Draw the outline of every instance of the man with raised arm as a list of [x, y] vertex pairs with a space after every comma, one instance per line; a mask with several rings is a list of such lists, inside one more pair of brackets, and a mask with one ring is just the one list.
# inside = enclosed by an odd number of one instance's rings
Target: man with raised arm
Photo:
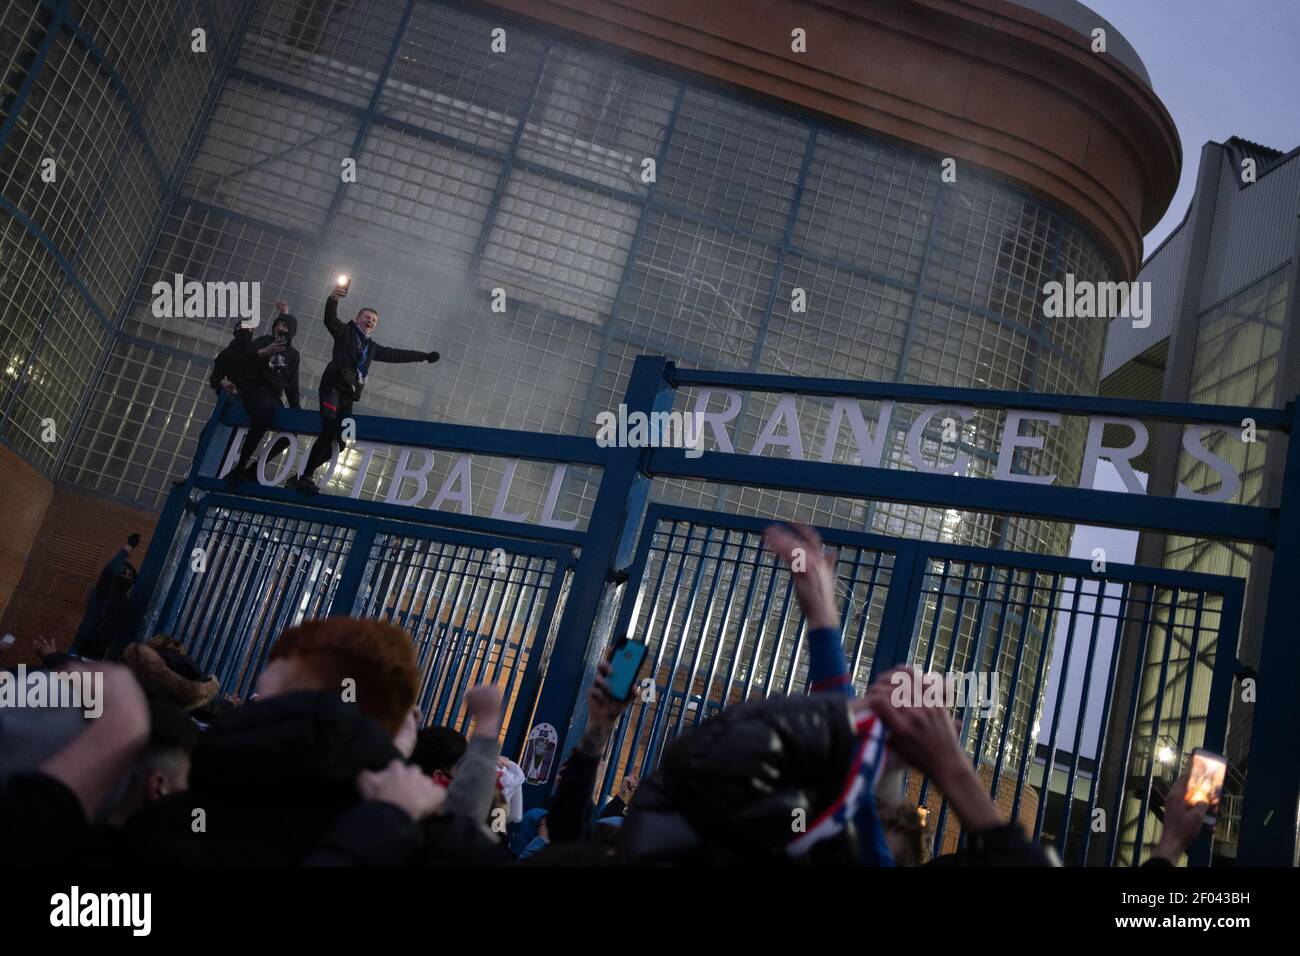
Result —
[[419, 362], [437, 362], [441, 355], [436, 351], [425, 352], [387, 347], [373, 340], [372, 336], [380, 318], [375, 308], [362, 308], [351, 321], [345, 324], [338, 317], [338, 301], [347, 291], [346, 277], [342, 278], [327, 300], [324, 313], [324, 324], [333, 339], [332, 357], [324, 372], [319, 388], [319, 399], [322, 428], [310, 451], [303, 473], [289, 482], [289, 487], [310, 495], [320, 491], [313, 478], [314, 472], [331, 457], [336, 443], [340, 452], [346, 447], [343, 438], [345, 423], [352, 413], [353, 403], [361, 398], [372, 362], [404, 363]]

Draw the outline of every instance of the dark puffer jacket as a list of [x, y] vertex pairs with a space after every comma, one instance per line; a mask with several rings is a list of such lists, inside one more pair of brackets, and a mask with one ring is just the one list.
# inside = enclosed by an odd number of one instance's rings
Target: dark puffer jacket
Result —
[[[809, 823], [841, 793], [849, 768], [855, 741], [846, 698], [840, 694], [775, 698], [736, 705], [678, 738], [667, 751], [658, 770], [640, 785], [620, 837], [620, 857], [627, 864], [731, 865], [761, 863], [784, 864], [796, 862], [784, 852], [794, 835], [795, 810], [802, 810]], [[820, 843], [799, 863], [853, 863], [855, 838], [850, 830]]]
[[[330, 692], [296, 692], [248, 704], [229, 712], [202, 734], [193, 754], [189, 790], [148, 805], [127, 822], [123, 843], [132, 861], [151, 865], [292, 865], [306, 863], [323, 846], [331, 846], [335, 827], [356, 831], [357, 823], [345, 819], [354, 811], [367, 816], [359, 846], [368, 854], [354, 862], [402, 862], [421, 840], [413, 822], [393, 806], [362, 803], [354, 783], [361, 769], [378, 770], [399, 756], [390, 737], [356, 708]], [[202, 809], [203, 829], [195, 833], [195, 811]], [[381, 859], [380, 852], [392, 852], [396, 858]]]
[[231, 341], [216, 357], [209, 383], [219, 397], [222, 390], [222, 380], [227, 379], [238, 388], [240, 378], [243, 373], [243, 362], [253, 337], [252, 330], [237, 323], [234, 329]]
[[[354, 783], [361, 770], [379, 770], [400, 756], [388, 734], [335, 692], [294, 692], [245, 705], [220, 717], [201, 737], [193, 753], [190, 790], [148, 805], [129, 820], [119, 842], [123, 862], [150, 865], [447, 865], [506, 863], [514, 858], [483, 834], [478, 822], [459, 816], [435, 815], [419, 825], [397, 807], [387, 803], [361, 800]], [[195, 810], [203, 809], [204, 830], [194, 833]]]

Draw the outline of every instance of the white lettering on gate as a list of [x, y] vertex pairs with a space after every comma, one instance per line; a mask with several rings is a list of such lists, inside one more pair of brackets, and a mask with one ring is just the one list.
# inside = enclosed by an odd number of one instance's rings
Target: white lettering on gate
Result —
[[[895, 421], [895, 402], [881, 401], [875, 422], [868, 422], [858, 398], [833, 397], [824, 438], [814, 452], [816, 462], [834, 463], [847, 426], [846, 452], [837, 458], [868, 467], [880, 467], [891, 439], [905, 428], [904, 445], [909, 465], [921, 473], [968, 476], [972, 457], [955, 421], [967, 426], [975, 414], [974, 408], [939, 405], [921, 408], [909, 424]], [[473, 513], [476, 493], [470, 453], [455, 457], [431, 504], [423, 504], [430, 494], [429, 477], [441, 452], [418, 446], [403, 446], [399, 452], [383, 498], [391, 504]], [[1146, 493], [1132, 462], [1148, 448], [1149, 432], [1140, 420], [1111, 416], [1089, 416], [1077, 487], [1091, 489], [1100, 460], [1111, 462], [1129, 494]], [[998, 439], [988, 454], [995, 459], [994, 479], [1040, 485], [1052, 485], [1059, 476], [1014, 470], [1017, 451], [1045, 451], [1048, 431], [1059, 427], [1063, 413], [1008, 408]], [[1182, 433], [1182, 449], [1219, 478], [1202, 492], [1179, 483], [1177, 497], [1216, 502], [1231, 500], [1241, 487], [1241, 478], [1232, 463], [1205, 445], [1207, 436], [1220, 431], [1237, 441], [1237, 428], [1223, 425], [1189, 424]], [[551, 465], [550, 479], [537, 511], [509, 511], [507, 506], [521, 462], [506, 458], [491, 503], [490, 517], [500, 520], [537, 523], [551, 528], [574, 529], [579, 520], [557, 518], [568, 465]], [[806, 461], [805, 426], [800, 420], [797, 394], [780, 395], [743, 454], [758, 458], [779, 456]], [[704, 388], [698, 392], [691, 417], [695, 424], [694, 457], [704, 452], [704, 438], [712, 437], [713, 453], [734, 454], [737, 450], [730, 428], [743, 411], [740, 391]], [[373, 458], [385, 446], [358, 442], [355, 448], [363, 454], [348, 497], [359, 498]], [[954, 451], [951, 463], [927, 460], [923, 446], [928, 435], [940, 445], [951, 445]], [[1131, 431], [1133, 439], [1124, 446], [1105, 446], [1103, 436], [1108, 425]], [[236, 430], [218, 475], [232, 468], [246, 428]], [[265, 472], [266, 454], [275, 444], [269, 441], [261, 450], [259, 479], [269, 484]], [[1026, 422], [1041, 424], [1037, 434], [1021, 434]], [[279, 470], [279, 478], [297, 454], [291, 452]], [[939, 436], [936, 419], [942, 416], [944, 434]], [[710, 408], [720, 398], [722, 410]]]

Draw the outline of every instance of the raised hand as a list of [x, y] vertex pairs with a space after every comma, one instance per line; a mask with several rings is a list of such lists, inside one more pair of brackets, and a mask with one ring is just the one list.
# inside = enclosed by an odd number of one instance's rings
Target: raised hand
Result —
[[630, 771], [624, 777], [620, 786], [619, 795], [625, 804], [630, 801], [639, 785], [639, 774]]
[[1159, 843], [1154, 855], [1162, 858], [1176, 866], [1181, 857], [1205, 826], [1204, 817], [1209, 808], [1205, 802], [1189, 804], [1185, 800], [1190, 771], [1184, 771], [1172, 785], [1165, 799], [1163, 827]]
[[836, 572], [836, 555], [825, 553], [822, 540], [816, 530], [806, 525], [792, 525], [772, 524], [764, 530], [764, 544], [790, 568], [797, 598], [810, 629], [839, 628], [840, 620], [835, 594]]
[[495, 684], [482, 684], [474, 687], [466, 692], [465, 702], [468, 710], [475, 719], [475, 735], [496, 736], [500, 730], [502, 719], [502, 695], [500, 690]]

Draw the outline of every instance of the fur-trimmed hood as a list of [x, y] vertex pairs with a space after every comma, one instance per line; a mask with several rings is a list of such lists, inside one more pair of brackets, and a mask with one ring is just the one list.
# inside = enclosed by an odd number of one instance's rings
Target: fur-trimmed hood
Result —
[[133, 643], [127, 647], [124, 653], [125, 662], [140, 683], [148, 697], [164, 699], [188, 711], [199, 709], [211, 703], [219, 694], [219, 683], [216, 677], [192, 678], [183, 675], [171, 667], [160, 652], [148, 643]]

